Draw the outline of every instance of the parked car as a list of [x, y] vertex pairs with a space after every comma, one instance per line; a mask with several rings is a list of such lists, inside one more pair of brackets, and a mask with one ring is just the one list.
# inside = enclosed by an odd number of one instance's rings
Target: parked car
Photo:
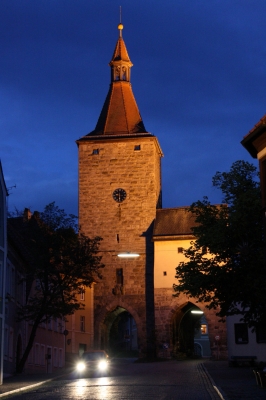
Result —
[[79, 376], [83, 376], [89, 374], [94, 373], [102, 375], [108, 375], [110, 371], [110, 362], [109, 357], [105, 351], [103, 350], [92, 350], [90, 351], [84, 352], [80, 359], [76, 365], [76, 371], [78, 372]]

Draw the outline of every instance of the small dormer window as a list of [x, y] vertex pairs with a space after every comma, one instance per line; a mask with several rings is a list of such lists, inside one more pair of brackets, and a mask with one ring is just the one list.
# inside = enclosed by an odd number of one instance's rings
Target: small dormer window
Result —
[[141, 145], [135, 145], [134, 150], [135, 151], [140, 151], [141, 149]]
[[94, 155], [98, 155], [99, 153], [99, 149], [93, 149], [92, 154]]

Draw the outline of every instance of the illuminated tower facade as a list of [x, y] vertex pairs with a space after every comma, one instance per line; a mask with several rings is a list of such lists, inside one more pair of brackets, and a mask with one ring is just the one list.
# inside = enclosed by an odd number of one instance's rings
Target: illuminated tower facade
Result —
[[95, 347], [109, 348], [127, 345], [131, 349], [137, 349], [144, 353], [152, 351], [154, 340], [153, 257], [152, 228], [156, 214], [156, 209], [161, 207], [161, 162], [162, 152], [157, 138], [146, 130], [133, 94], [130, 80], [132, 63], [129, 57], [122, 35], [123, 25], [119, 24], [119, 35], [112, 58], [109, 64], [111, 71], [111, 81], [109, 90], [97, 123], [93, 131], [77, 140], [79, 156], [79, 222], [84, 233], [89, 237], [102, 236], [101, 248], [102, 262], [106, 265], [102, 271], [103, 277], [94, 287], [94, 327]]

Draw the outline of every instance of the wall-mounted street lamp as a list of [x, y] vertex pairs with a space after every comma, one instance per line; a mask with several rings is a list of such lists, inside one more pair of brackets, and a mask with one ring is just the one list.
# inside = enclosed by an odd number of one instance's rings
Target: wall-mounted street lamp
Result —
[[120, 253], [116, 255], [119, 257], [122, 258], [136, 258], [140, 256], [141, 255], [137, 253], [125, 252], [124, 253]]

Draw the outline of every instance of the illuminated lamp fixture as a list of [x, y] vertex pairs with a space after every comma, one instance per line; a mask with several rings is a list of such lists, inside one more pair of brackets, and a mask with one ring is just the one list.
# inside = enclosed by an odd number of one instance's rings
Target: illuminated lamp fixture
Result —
[[203, 314], [204, 312], [200, 310], [192, 310], [191, 313], [194, 314]]
[[140, 256], [138, 253], [125, 252], [123, 253], [119, 253], [117, 256], [121, 258], [136, 258]]

